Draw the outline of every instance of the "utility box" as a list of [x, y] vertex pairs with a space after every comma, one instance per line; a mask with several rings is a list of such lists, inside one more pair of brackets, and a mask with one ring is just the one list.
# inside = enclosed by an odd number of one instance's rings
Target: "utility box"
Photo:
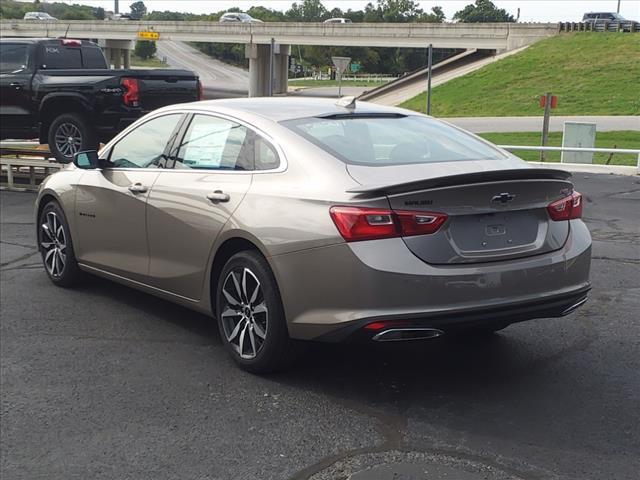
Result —
[[[574, 122], [566, 121], [564, 123], [562, 147], [594, 148], [595, 144], [596, 128], [596, 123], [580, 122]], [[563, 152], [561, 154], [561, 163], [582, 163], [593, 164], [593, 152]]]

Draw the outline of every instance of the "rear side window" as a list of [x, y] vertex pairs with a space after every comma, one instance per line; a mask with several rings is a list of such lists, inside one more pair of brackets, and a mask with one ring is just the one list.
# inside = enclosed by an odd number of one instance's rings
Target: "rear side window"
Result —
[[42, 67], [48, 70], [63, 69], [82, 69], [82, 62], [81, 49], [77, 47], [75, 48], [64, 47], [60, 45], [53, 44], [45, 44], [43, 47], [43, 52]]
[[101, 49], [98, 47], [94, 47], [90, 46], [88, 47], [82, 46], [82, 56], [83, 64], [84, 68], [89, 69], [107, 69], [108, 67], [104, 56]]
[[255, 170], [272, 170], [278, 168], [280, 165], [279, 157], [274, 147], [267, 141], [261, 137], [256, 136], [254, 144], [255, 146]]
[[244, 171], [253, 169], [253, 158], [248, 129], [242, 125], [226, 119], [205, 115], [195, 115], [180, 146], [174, 169], [189, 168], [220, 170], [237, 170]]
[[314, 144], [346, 163], [373, 166], [384, 166], [423, 163], [502, 159], [506, 157], [499, 150], [460, 130], [431, 118], [416, 116], [359, 116], [358, 115], [335, 118], [308, 118], [282, 122], [289, 128]]
[[26, 68], [28, 61], [28, 44], [20, 44], [0, 43], [0, 73], [7, 73], [18, 72]]

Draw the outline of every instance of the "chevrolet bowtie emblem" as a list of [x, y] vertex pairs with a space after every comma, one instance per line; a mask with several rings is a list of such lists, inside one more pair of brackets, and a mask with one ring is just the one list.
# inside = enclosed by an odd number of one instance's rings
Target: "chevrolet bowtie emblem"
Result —
[[513, 199], [517, 196], [506, 192], [498, 195], [495, 195], [491, 200], [492, 202], [499, 203], [503, 205], [505, 205], [513, 200]]

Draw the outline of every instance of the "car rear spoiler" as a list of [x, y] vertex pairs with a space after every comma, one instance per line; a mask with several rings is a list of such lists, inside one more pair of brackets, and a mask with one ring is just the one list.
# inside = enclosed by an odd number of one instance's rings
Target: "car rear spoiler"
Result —
[[389, 195], [456, 185], [465, 185], [478, 183], [508, 181], [513, 180], [568, 180], [572, 177], [569, 172], [555, 169], [539, 168], [524, 168], [518, 169], [487, 171], [460, 174], [419, 180], [401, 183], [377, 185], [362, 185], [348, 189], [346, 193], [365, 194], [384, 194]]

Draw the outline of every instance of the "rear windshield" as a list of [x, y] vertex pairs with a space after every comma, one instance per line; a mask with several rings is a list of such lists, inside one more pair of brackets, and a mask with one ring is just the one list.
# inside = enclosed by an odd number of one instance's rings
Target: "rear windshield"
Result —
[[286, 126], [345, 163], [374, 166], [383, 166], [422, 163], [502, 159], [506, 157], [497, 149], [462, 131], [433, 119], [417, 116], [351, 116], [336, 118], [306, 118], [282, 122]]
[[61, 69], [82, 69], [82, 60], [80, 48], [77, 47], [73, 48], [66, 47], [54, 44], [45, 44], [42, 63], [46, 67], [43, 67], [50, 70]]

